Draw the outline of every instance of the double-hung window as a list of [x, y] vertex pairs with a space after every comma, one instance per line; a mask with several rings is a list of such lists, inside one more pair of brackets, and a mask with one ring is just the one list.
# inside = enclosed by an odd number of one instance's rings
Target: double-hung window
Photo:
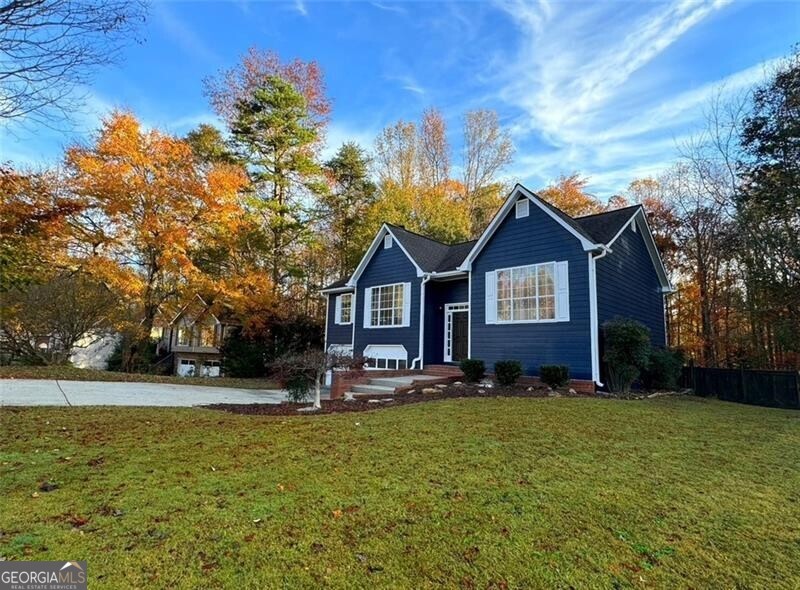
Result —
[[403, 323], [403, 307], [404, 290], [402, 284], [395, 284], [372, 288], [371, 295], [372, 308], [371, 309], [371, 325], [377, 327], [401, 326]]
[[345, 293], [337, 297], [335, 303], [336, 307], [335, 312], [335, 324], [350, 324], [352, 321], [352, 300], [353, 296], [352, 293]]
[[[494, 319], [496, 323], [552, 321], [568, 319], [568, 310], [563, 310], [567, 315], [558, 316], [557, 311], [558, 306], [557, 301], [559, 291], [566, 291], [566, 264], [560, 273], [556, 261], [498, 270], [488, 274], [487, 280], [493, 280], [494, 284], [496, 312]], [[568, 300], [561, 305], [568, 305]]]
[[365, 290], [365, 327], [370, 328], [399, 327], [408, 326], [410, 321], [410, 283], [397, 283], [393, 284], [370, 287]]

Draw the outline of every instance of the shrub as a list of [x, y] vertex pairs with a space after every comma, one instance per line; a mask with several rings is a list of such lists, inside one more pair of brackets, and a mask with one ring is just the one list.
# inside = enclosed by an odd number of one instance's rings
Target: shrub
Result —
[[562, 365], [542, 365], [539, 370], [540, 380], [544, 383], [552, 388], [556, 388], [564, 386], [569, 382], [569, 367]]
[[650, 353], [648, 366], [642, 373], [642, 381], [645, 387], [652, 389], [666, 389], [671, 390], [677, 388], [678, 382], [685, 359], [681, 350], [671, 350], [664, 348], [654, 348]]
[[460, 362], [460, 370], [464, 373], [464, 377], [467, 382], [476, 382], [483, 378], [485, 374], [485, 365], [484, 361], [477, 359], [465, 359]]
[[520, 361], [512, 360], [497, 361], [494, 366], [495, 376], [498, 382], [502, 385], [509, 386], [515, 384], [523, 372]]
[[640, 375], [641, 371], [647, 368], [651, 350], [649, 329], [641, 323], [630, 319], [618, 318], [603, 323], [605, 353], [604, 358], [608, 368], [608, 386], [612, 392], [628, 393], [632, 385]]
[[290, 402], [299, 403], [303, 403], [309, 399], [313, 383], [310, 377], [306, 374], [299, 372], [288, 377], [283, 385], [287, 391], [287, 397]]

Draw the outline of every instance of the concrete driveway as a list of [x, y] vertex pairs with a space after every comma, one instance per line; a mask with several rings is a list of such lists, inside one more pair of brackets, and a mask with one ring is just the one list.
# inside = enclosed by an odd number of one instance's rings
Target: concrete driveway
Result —
[[0, 383], [0, 406], [149, 406], [182, 407], [221, 403], [247, 404], [258, 403], [276, 404], [286, 400], [286, 392], [279, 390], [259, 390], [204, 386], [149, 383], [8, 379], [2, 379]]

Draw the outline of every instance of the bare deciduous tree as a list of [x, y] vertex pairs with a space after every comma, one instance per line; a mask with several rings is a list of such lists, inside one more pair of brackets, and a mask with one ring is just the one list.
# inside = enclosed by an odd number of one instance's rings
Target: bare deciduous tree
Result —
[[463, 176], [464, 198], [470, 213], [474, 235], [480, 233], [498, 204], [492, 200], [492, 193], [501, 192], [491, 190], [497, 187], [497, 175], [512, 161], [514, 150], [509, 132], [500, 127], [497, 112], [483, 109], [467, 112], [464, 118]]
[[6, 355], [35, 364], [55, 364], [67, 362], [73, 348], [82, 338], [91, 337], [98, 339], [110, 331], [113, 318], [120, 310], [119, 299], [105, 286], [79, 274], [64, 273], [53, 277], [50, 281], [12, 290], [4, 294], [2, 304], [2, 349]]
[[450, 171], [450, 148], [446, 134], [446, 124], [441, 112], [436, 109], [432, 108], [424, 112], [419, 132], [419, 144], [420, 172], [422, 182], [430, 187], [437, 187], [449, 179]]
[[37, 121], [51, 123], [68, 116], [81, 104], [80, 87], [90, 80], [95, 68], [113, 63], [118, 58], [121, 49], [145, 17], [146, 7], [142, 0], [11, 0], [0, 3], [0, 107], [0, 119], [26, 118]]

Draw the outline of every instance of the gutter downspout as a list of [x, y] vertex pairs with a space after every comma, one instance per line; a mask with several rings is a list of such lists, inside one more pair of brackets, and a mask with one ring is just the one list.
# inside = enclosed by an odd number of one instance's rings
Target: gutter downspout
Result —
[[424, 274], [420, 286], [420, 322], [419, 333], [418, 356], [412, 360], [411, 367], [413, 370], [416, 366], [419, 361], [419, 369], [422, 370], [423, 366], [424, 338], [425, 301], [425, 286], [432, 276], [429, 274]]
[[593, 381], [600, 387], [604, 385], [600, 380], [599, 338], [599, 333], [597, 299], [596, 261], [607, 255], [611, 250], [605, 246], [601, 246], [602, 251], [600, 255], [594, 256], [589, 251], [589, 272], [590, 294], [590, 326], [592, 374]]

